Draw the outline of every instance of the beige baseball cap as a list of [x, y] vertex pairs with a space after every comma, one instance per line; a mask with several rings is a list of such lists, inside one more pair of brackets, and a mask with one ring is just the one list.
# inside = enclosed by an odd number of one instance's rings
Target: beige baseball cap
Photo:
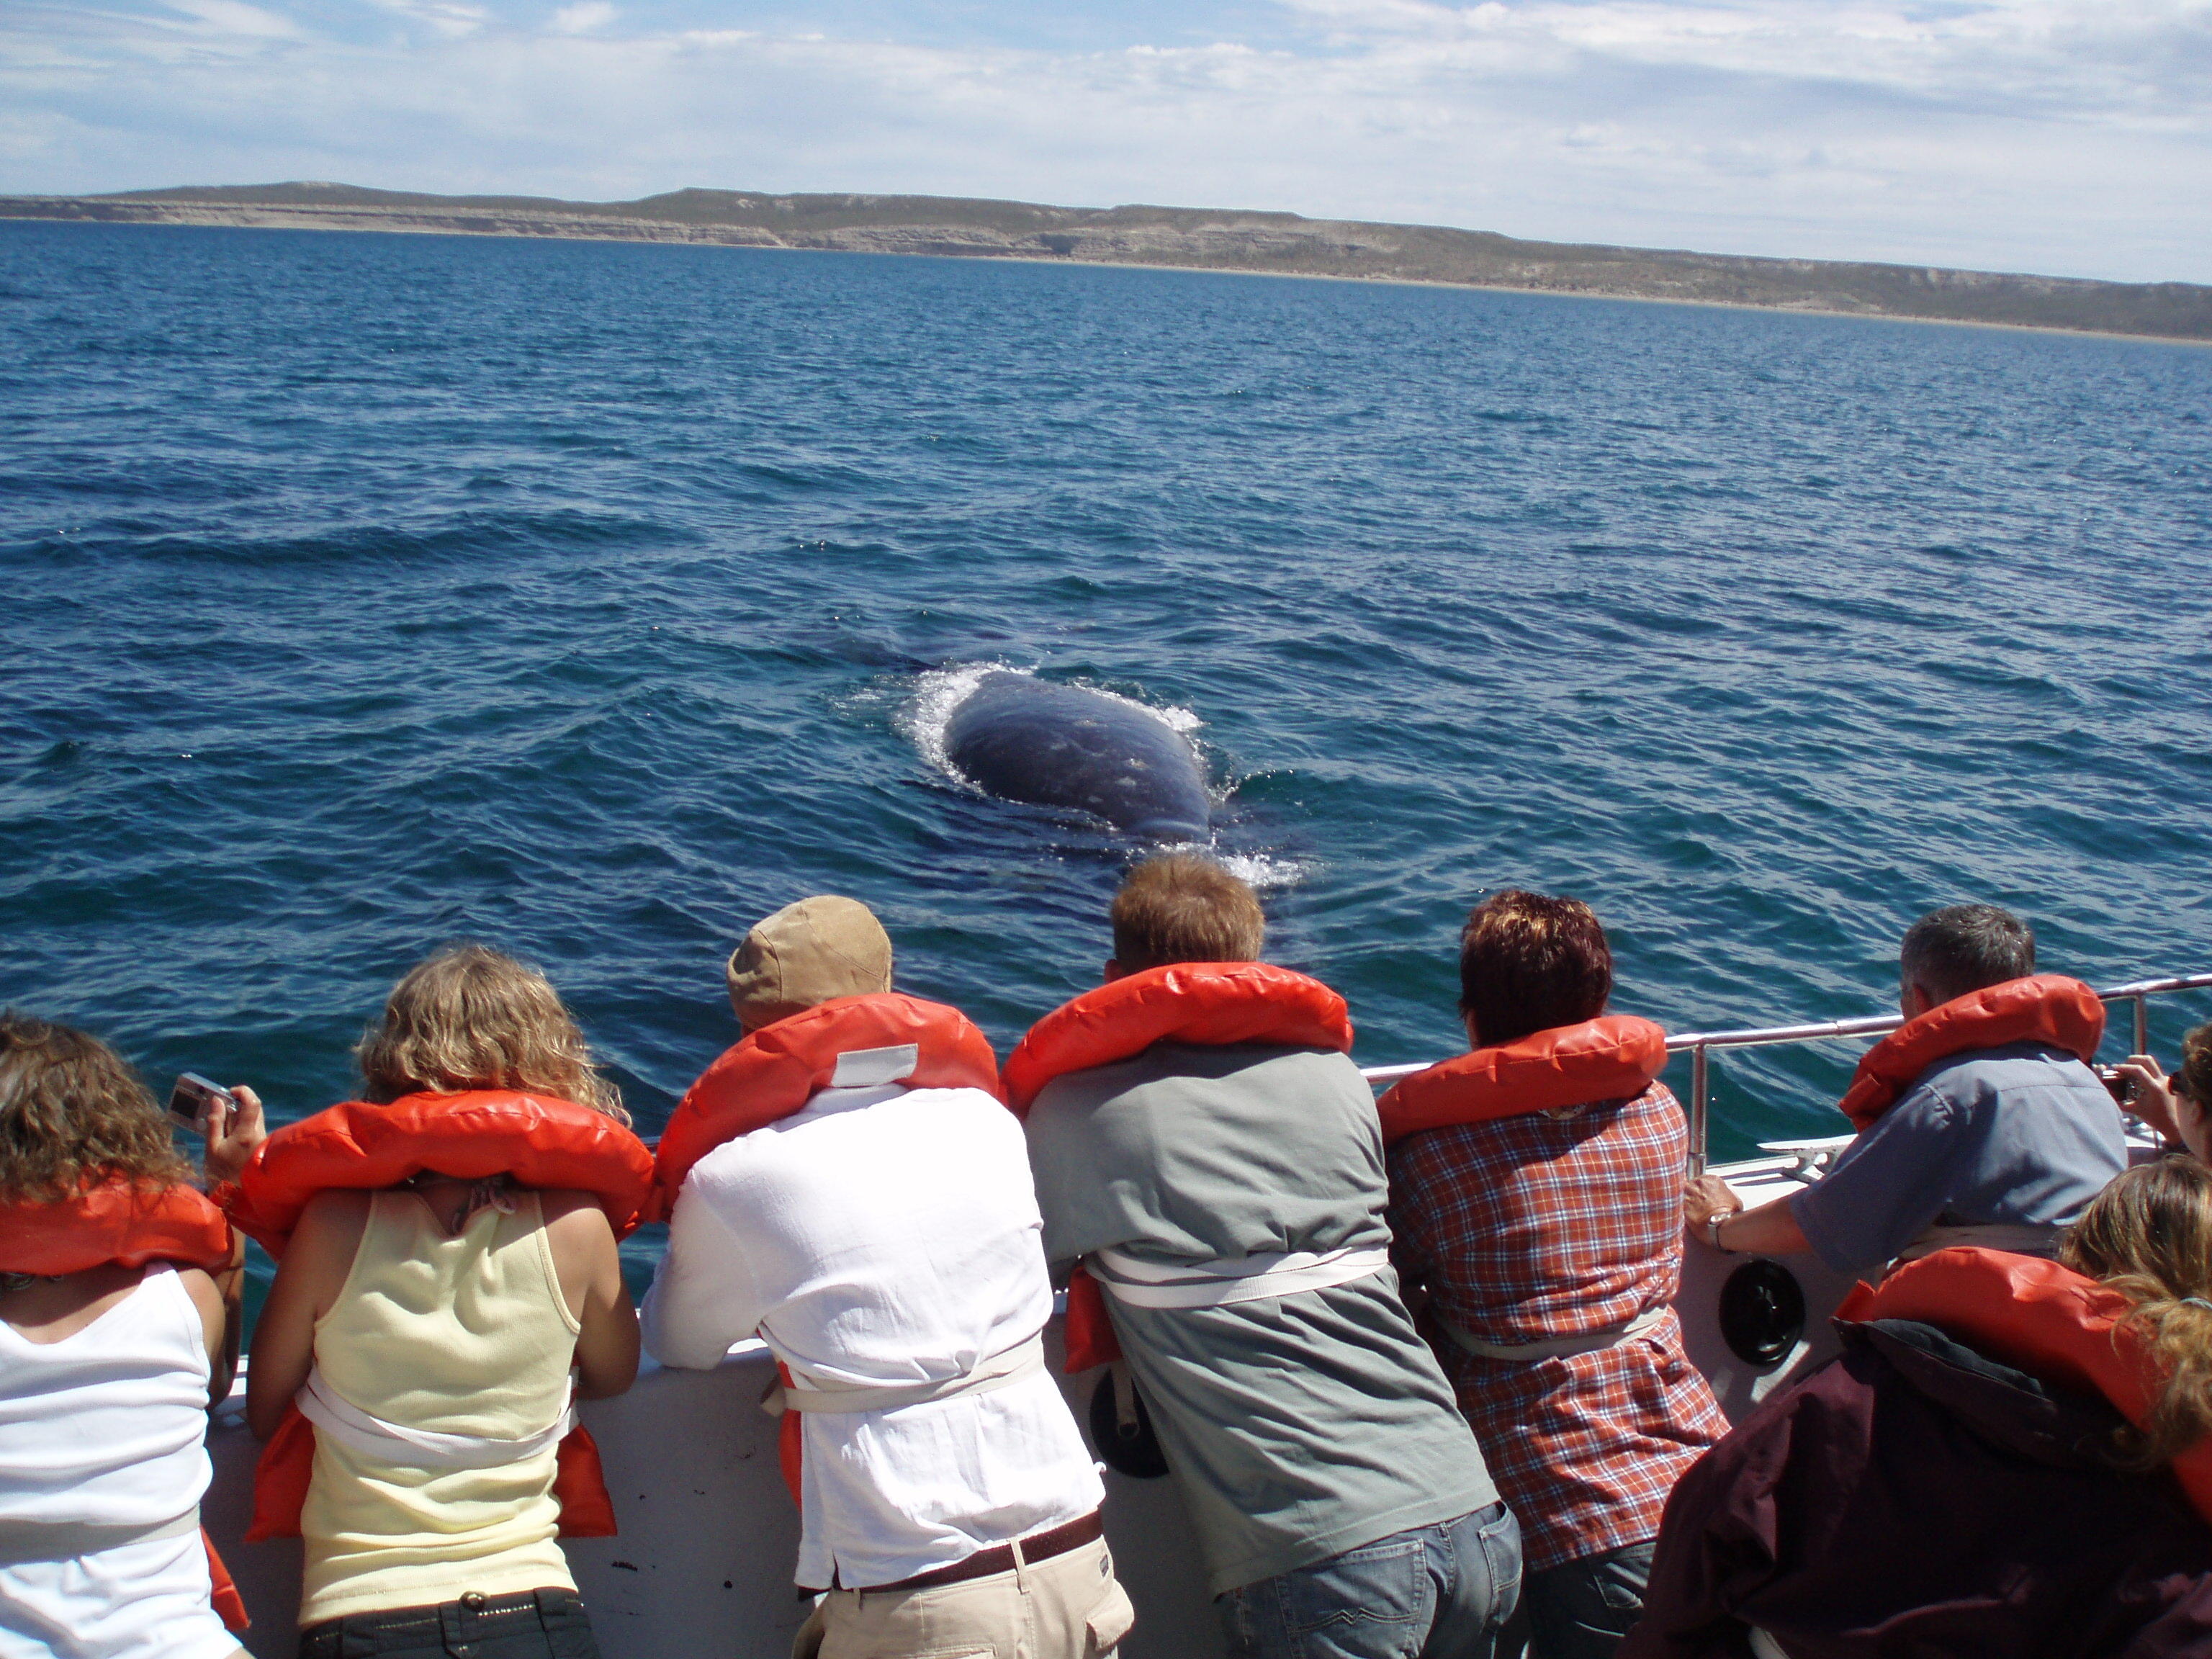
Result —
[[726, 973], [732, 1004], [742, 1024], [750, 1031], [836, 998], [889, 992], [892, 984], [893, 951], [887, 932], [866, 906], [846, 896], [811, 896], [781, 909], [754, 926], [728, 960]]

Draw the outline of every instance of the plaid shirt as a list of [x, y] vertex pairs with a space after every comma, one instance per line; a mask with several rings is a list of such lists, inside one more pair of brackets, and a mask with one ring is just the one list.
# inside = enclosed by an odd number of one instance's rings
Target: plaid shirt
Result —
[[1670, 1314], [1654, 1332], [1595, 1352], [1527, 1363], [1470, 1355], [1435, 1325], [1438, 1315], [1483, 1342], [1516, 1345], [1615, 1327], [1671, 1301], [1680, 1285], [1686, 1133], [1682, 1112], [1669, 1091], [1656, 1083], [1640, 1097], [1418, 1133], [1394, 1146], [1389, 1157], [1395, 1253], [1407, 1284], [1425, 1283], [1430, 1299], [1422, 1322], [1497, 1481], [1522, 1525], [1528, 1571], [1538, 1571], [1653, 1539], [1673, 1483], [1729, 1427], [1701, 1374], [1687, 1361], [1679, 1319]]

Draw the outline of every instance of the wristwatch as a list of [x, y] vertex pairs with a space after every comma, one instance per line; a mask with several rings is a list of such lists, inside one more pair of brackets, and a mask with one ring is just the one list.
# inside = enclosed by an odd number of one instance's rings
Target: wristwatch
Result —
[[1723, 1254], [1736, 1254], [1723, 1243], [1721, 1236], [1722, 1227], [1726, 1219], [1742, 1212], [1742, 1206], [1739, 1204], [1736, 1207], [1715, 1212], [1708, 1218], [1707, 1227], [1708, 1238], [1711, 1246], [1717, 1252]]

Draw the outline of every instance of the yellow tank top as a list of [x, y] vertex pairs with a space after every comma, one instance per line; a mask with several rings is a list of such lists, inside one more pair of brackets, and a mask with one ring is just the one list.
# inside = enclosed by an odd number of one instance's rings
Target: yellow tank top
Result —
[[[350, 1273], [337, 1303], [315, 1328], [315, 1358], [327, 1390], [362, 1411], [410, 1429], [514, 1439], [543, 1431], [563, 1412], [579, 1327], [562, 1295], [538, 1195], [515, 1193], [512, 1214], [489, 1205], [476, 1212], [458, 1237], [448, 1237], [422, 1199], [409, 1192], [376, 1193]], [[305, 1560], [302, 1625], [378, 1609], [436, 1605], [474, 1591], [488, 1595], [574, 1586], [558, 1545], [554, 1449], [500, 1468], [427, 1470], [388, 1464], [318, 1432], [312, 1484], [301, 1515]]]

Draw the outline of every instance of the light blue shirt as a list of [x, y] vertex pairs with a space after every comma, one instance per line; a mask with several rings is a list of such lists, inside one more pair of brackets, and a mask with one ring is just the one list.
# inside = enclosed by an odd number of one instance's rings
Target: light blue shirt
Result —
[[1841, 1273], [1872, 1268], [1893, 1258], [1931, 1224], [2021, 1224], [2068, 1226], [2127, 1163], [2121, 1115], [2110, 1094], [2087, 1066], [2066, 1052], [2031, 1042], [1961, 1054], [1928, 1069], [1875, 1125], [1859, 1135], [1823, 1179], [1790, 1199], [1791, 1212], [1822, 1262]]

